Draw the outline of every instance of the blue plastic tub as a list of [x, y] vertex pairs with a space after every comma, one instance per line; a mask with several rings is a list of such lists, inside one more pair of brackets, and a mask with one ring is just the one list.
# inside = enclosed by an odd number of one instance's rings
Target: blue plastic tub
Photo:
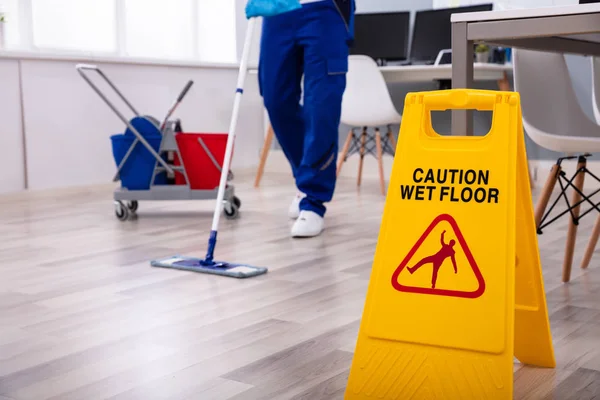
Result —
[[[150, 188], [153, 171], [157, 161], [147, 148], [140, 142], [138, 142], [120, 172], [121, 186], [129, 190], [147, 190]], [[111, 136], [113, 155], [117, 168], [120, 163], [135, 140], [135, 136], [120, 134]], [[153, 136], [151, 137], [145, 137], [146, 140], [155, 151], [158, 152], [161, 144], [162, 136]], [[167, 184], [166, 173], [161, 173], [156, 175], [154, 184], [158, 185]]]

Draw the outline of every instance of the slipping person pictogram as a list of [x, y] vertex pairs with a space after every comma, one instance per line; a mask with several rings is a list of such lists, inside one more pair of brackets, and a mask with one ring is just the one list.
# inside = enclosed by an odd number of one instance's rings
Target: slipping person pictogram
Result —
[[[476, 299], [485, 293], [485, 281], [482, 274], [464, 237], [454, 218], [448, 214], [441, 214], [434, 219], [412, 247], [391, 276], [391, 284], [396, 291], [403, 292]], [[456, 259], [458, 258], [461, 270], [460, 276], [444, 278], [445, 273], [442, 274], [442, 285], [438, 281], [438, 273], [445, 263], [450, 263], [447, 258], [451, 258], [455, 274], [459, 274]], [[429, 273], [429, 268], [426, 272], [422, 272], [424, 283], [420, 278], [411, 280], [407, 275], [412, 274], [427, 263], [432, 263], [432, 272], [431, 281], [425, 275]], [[447, 223], [451, 227], [438, 227], [443, 222]], [[471, 274], [476, 279], [476, 283], [470, 278]], [[409, 273], [403, 273], [406, 269]], [[434, 253], [433, 255], [425, 256]]]
[[436, 254], [429, 256], [424, 258], [412, 267], [407, 267], [408, 271], [412, 274], [416, 271], [422, 266], [429, 263], [433, 264], [432, 285], [432, 289], [435, 289], [435, 287], [439, 270], [447, 258], [451, 258], [453, 265], [455, 274], [458, 272], [455, 257], [455, 252], [453, 248], [455, 244], [455, 240], [452, 239], [447, 245], [444, 240], [444, 235], [446, 231], [443, 231], [440, 239], [442, 247]]

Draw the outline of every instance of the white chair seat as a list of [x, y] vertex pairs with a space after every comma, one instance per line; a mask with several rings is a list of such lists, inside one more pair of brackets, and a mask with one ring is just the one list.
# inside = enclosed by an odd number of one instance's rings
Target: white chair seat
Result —
[[[522, 112], [523, 126], [528, 136], [536, 143], [543, 148], [572, 156], [579, 156], [575, 173], [570, 179], [566, 178], [560, 162], [555, 163], [549, 173], [543, 190], [538, 199], [535, 211], [535, 221], [537, 229], [542, 229], [554, 206], [546, 210], [557, 182], [561, 183], [561, 192], [558, 199], [566, 194], [567, 186], [564, 181], [574, 182], [571, 192], [571, 201], [566, 203], [569, 221], [563, 266], [563, 282], [569, 282], [580, 213], [579, 208], [571, 208], [571, 204], [575, 204], [580, 201], [586, 174], [588, 174], [586, 153], [600, 152], [600, 126], [584, 113], [575, 94], [566, 61], [563, 54], [519, 49], [515, 49], [513, 62], [515, 89], [520, 93]], [[597, 236], [589, 241], [582, 267], [587, 265], [596, 245]], [[600, 233], [600, 218], [593, 231]]]
[[551, 151], [564, 153], [571, 155], [585, 153], [596, 153], [600, 152], [600, 138], [576, 136], [560, 136], [546, 133], [524, 122], [525, 129], [532, 140], [539, 146]]
[[344, 93], [342, 105], [341, 122], [352, 127], [378, 127], [397, 124], [401, 123], [401, 116], [397, 111], [393, 103], [386, 83], [376, 63], [372, 58], [362, 55], [350, 55], [349, 60], [346, 88]]
[[598, 124], [600, 124], [600, 108], [599, 104], [600, 98], [600, 59], [596, 57], [591, 57], [592, 75], [592, 101], [594, 116]]
[[386, 115], [382, 113], [379, 116], [376, 112], [368, 118], [354, 118], [351, 116], [347, 116], [343, 121], [344, 124], [355, 127], [367, 126], [372, 127], [378, 127], [390, 125], [396, 125], [400, 124], [402, 119], [400, 115], [396, 114], [395, 115], [391, 114]]
[[[385, 153], [394, 154], [396, 142], [390, 126], [400, 124], [402, 118], [394, 106], [386, 83], [381, 72], [372, 58], [362, 55], [350, 55], [348, 62], [348, 72], [346, 76], [346, 88], [343, 96], [341, 118], [342, 123], [350, 126], [351, 130], [347, 137], [341, 153], [337, 174], [341, 171], [342, 166], [349, 154], [350, 149], [356, 149], [360, 156], [358, 178], [358, 183], [360, 187], [364, 154], [370, 150], [367, 144], [367, 128], [374, 128], [376, 133], [370, 138], [375, 140], [379, 167], [380, 183], [382, 194], [386, 191], [382, 158]], [[362, 132], [357, 137], [354, 132], [354, 128], [362, 128]], [[387, 132], [381, 134], [380, 127], [387, 127]]]
[[513, 62], [515, 89], [520, 93], [524, 127], [527, 134], [536, 144], [549, 150], [571, 154], [576, 154], [600, 152], [600, 126], [589, 118], [582, 110], [574, 91], [565, 58], [562, 54], [519, 49], [515, 49]]

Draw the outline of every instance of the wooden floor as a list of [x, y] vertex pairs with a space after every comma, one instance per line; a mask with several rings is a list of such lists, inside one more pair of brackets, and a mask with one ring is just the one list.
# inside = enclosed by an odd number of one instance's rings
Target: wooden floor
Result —
[[[269, 274], [246, 281], [149, 267], [149, 259], [181, 253], [204, 256], [212, 214], [213, 201], [182, 203], [140, 203], [139, 219], [124, 223], [114, 218], [111, 187], [0, 197], [0, 400], [187, 399], [215, 400], [290, 399], [342, 399], [356, 339], [383, 207], [377, 180], [365, 181], [359, 194], [353, 180], [340, 182], [328, 215], [326, 234], [310, 240], [293, 240], [287, 237], [291, 223], [285, 214], [293, 188], [287, 175], [265, 175], [261, 189], [251, 188], [253, 176], [236, 176], [236, 189], [243, 203], [241, 219], [234, 221], [223, 220], [217, 251], [219, 258], [270, 267]], [[558, 367], [554, 371], [515, 365], [515, 399], [600, 399], [600, 254], [596, 254], [589, 269], [583, 273], [578, 266], [594, 217], [591, 213], [581, 224], [572, 283], [564, 285], [560, 281], [567, 218], [551, 226], [539, 239]]]

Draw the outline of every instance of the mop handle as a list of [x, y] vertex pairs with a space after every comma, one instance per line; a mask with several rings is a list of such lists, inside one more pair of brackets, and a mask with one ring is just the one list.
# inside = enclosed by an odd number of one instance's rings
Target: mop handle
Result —
[[215, 232], [218, 230], [219, 220], [229, 171], [239, 111], [246, 75], [250, 49], [252, 42], [254, 28], [255, 22], [255, 18], [250, 18], [248, 22], [244, 45], [240, 65], [237, 85], [229, 131], [224, 161], [221, 173], [220, 181], [212, 226], [212, 231]]

